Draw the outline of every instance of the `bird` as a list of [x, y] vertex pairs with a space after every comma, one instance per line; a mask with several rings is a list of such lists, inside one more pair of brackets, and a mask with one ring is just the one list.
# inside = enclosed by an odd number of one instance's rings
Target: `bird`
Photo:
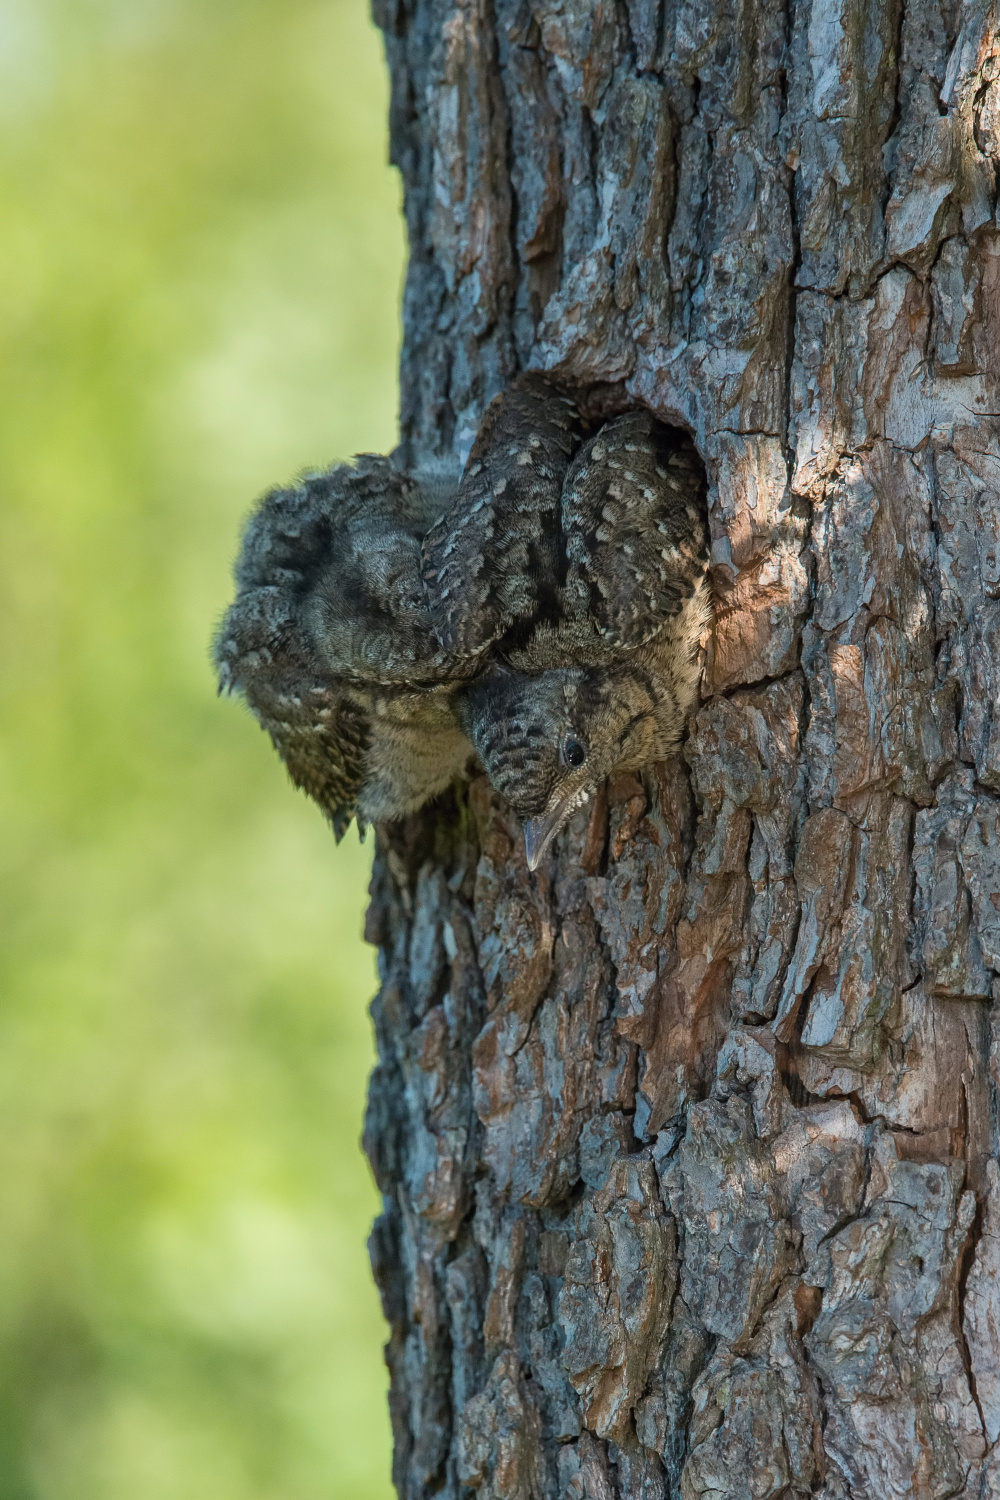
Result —
[[690, 438], [641, 409], [624, 412], [591, 431], [575, 399], [544, 375], [525, 372], [487, 407], [461, 477], [434, 468], [408, 473], [387, 455], [367, 454], [266, 494], [247, 523], [235, 572], [237, 593], [214, 639], [220, 691], [240, 692], [281, 755], [293, 781], [317, 801], [340, 839], [353, 818], [361, 829], [414, 812], [464, 774], [477, 756], [493, 786], [524, 823], [527, 864], [535, 870], [565, 819], [614, 771], [642, 768], [676, 749], [698, 687], [697, 646], [710, 616], [704, 472]]
[[553, 589], [562, 480], [584, 434], [574, 402], [538, 374], [519, 375], [488, 407], [461, 477], [430, 468], [410, 474], [385, 455], [367, 454], [266, 493], [248, 520], [235, 570], [236, 596], [216, 632], [213, 650], [220, 692], [240, 694], [271, 738], [293, 781], [319, 804], [339, 841], [354, 818], [361, 832], [370, 824], [401, 818], [436, 796], [464, 773], [474, 753], [461, 714], [460, 689], [491, 665], [493, 649], [512, 623], [540, 617]]
[[561, 571], [553, 610], [528, 622], [526, 639], [508, 624], [506, 642], [489, 669], [465, 684], [460, 693], [460, 718], [491, 783], [524, 824], [527, 864], [534, 871], [565, 820], [614, 772], [643, 769], [677, 749], [698, 688], [698, 645], [711, 616], [704, 473], [690, 438], [641, 410], [615, 416], [580, 448], [567, 470], [560, 500]]

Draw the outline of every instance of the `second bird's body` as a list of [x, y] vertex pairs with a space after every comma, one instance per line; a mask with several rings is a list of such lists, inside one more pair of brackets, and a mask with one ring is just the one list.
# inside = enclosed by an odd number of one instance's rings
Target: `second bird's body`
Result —
[[529, 865], [535, 867], [566, 817], [611, 773], [645, 767], [676, 750], [698, 689], [698, 644], [712, 611], [707, 581], [707, 532], [700, 467], [690, 441], [644, 412], [630, 412], [607, 423], [573, 460], [564, 482], [561, 503], [564, 567], [556, 620], [539, 622], [523, 647], [511, 650], [490, 674], [470, 684], [461, 697], [466, 727], [490, 779], [525, 824]]

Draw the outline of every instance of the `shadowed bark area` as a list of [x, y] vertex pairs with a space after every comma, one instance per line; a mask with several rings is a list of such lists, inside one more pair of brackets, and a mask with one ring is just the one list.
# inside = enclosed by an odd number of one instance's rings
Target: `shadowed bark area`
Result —
[[1000, 1047], [992, 1016], [1000, 959], [1000, 245], [994, 220], [1000, 147], [1000, 18], [990, 3], [737, 0], [379, 0], [393, 79], [392, 151], [404, 177], [411, 255], [405, 300], [402, 413], [406, 457], [467, 451], [485, 404], [520, 368], [548, 369], [610, 411], [635, 403], [692, 432], [708, 471], [717, 621], [684, 755], [613, 784], [575, 817], [537, 878], [526, 872], [520, 830], [483, 780], [380, 840], [370, 921], [383, 972], [367, 1142], [386, 1206], [372, 1240], [387, 1316], [399, 1495], [553, 1500], [1000, 1497], [1000, 1212], [995, 1085]]

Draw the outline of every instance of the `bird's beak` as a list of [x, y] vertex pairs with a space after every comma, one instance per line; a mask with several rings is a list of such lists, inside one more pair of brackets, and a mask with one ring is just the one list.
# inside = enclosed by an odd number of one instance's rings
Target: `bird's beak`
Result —
[[526, 857], [529, 870], [535, 871], [554, 833], [553, 821], [544, 817], [527, 821], [524, 826]]
[[539, 818], [528, 820], [524, 826], [526, 856], [529, 870], [536, 870], [547, 848], [564, 821], [570, 809], [571, 798], [565, 798]]

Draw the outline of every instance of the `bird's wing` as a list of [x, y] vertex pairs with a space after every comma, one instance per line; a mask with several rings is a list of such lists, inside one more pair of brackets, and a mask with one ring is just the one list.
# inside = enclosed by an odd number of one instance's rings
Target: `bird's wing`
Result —
[[423, 579], [435, 631], [445, 651], [463, 659], [474, 659], [514, 625], [532, 622], [557, 590], [560, 561], [559, 500], [566, 469], [580, 441], [580, 421], [574, 404], [539, 374], [520, 375], [486, 410], [452, 505], [430, 530], [423, 542]]
[[351, 820], [365, 777], [364, 764], [368, 738], [367, 716], [335, 680], [316, 673], [308, 642], [302, 636], [289, 595], [272, 585], [244, 589], [225, 615], [213, 645], [221, 691], [240, 692], [263, 728], [269, 733], [294, 782], [319, 804], [331, 823], [339, 842]]
[[708, 564], [704, 476], [694, 448], [688, 437], [664, 426], [647, 412], [628, 412], [606, 423], [573, 459], [562, 490], [561, 514], [567, 565], [565, 606], [568, 617], [588, 618], [608, 645], [633, 649], [653, 639], [693, 593]]
[[321, 673], [373, 684], [432, 684], [451, 677], [454, 667], [435, 636], [420, 576], [420, 541], [426, 525], [426, 500], [418, 484], [381, 455], [364, 454], [351, 464], [304, 476], [296, 485], [266, 494], [247, 525], [235, 577], [241, 590], [272, 586], [289, 599], [307, 650], [310, 642]]

